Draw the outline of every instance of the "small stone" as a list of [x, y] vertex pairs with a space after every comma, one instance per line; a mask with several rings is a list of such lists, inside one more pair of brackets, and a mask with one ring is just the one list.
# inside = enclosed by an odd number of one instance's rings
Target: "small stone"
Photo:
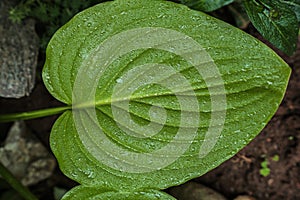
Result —
[[198, 183], [192, 182], [188, 182], [184, 184], [179, 186], [174, 187], [170, 189], [170, 194], [176, 198], [182, 200], [226, 200], [226, 198], [222, 195], [212, 189]]
[[24, 122], [22, 121], [18, 121], [12, 126], [4, 143], [4, 146], [0, 148], [0, 162], [12, 172], [16, 178], [20, 180], [22, 184], [26, 186], [33, 185], [51, 176], [53, 171], [56, 167], [56, 163], [55, 159], [39, 141], [28, 131]]
[[241, 195], [237, 197], [233, 200], [255, 200], [255, 198], [245, 195]]

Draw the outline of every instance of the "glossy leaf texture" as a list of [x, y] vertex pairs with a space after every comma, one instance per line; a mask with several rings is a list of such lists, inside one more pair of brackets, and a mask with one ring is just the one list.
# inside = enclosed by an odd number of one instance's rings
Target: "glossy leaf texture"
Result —
[[[53, 127], [50, 138], [51, 147], [64, 174], [83, 185], [67, 193], [65, 198], [80, 199], [84, 195], [94, 197], [112, 191], [119, 194], [135, 195], [138, 190], [150, 195], [144, 199], [152, 199], [153, 195], [163, 195], [159, 190], [173, 186], [202, 175], [231, 157], [252, 140], [263, 128], [274, 114], [283, 97], [290, 74], [289, 66], [269, 48], [251, 36], [221, 21], [182, 5], [160, 0], [118, 0], [97, 5], [81, 12], [55, 33], [48, 46], [46, 62], [43, 71], [43, 80], [50, 93], [59, 100], [73, 107], [58, 118]], [[105, 193], [101, 188], [111, 188]]]
[[213, 0], [215, 1], [207, 0], [180, 0], [181, 3], [190, 7], [191, 8], [206, 12], [210, 12], [218, 9], [233, 2], [235, 0]]
[[[260, 33], [269, 41], [275, 46], [282, 51], [288, 55], [291, 55], [295, 52], [297, 43], [299, 27], [297, 17], [294, 11], [288, 3], [292, 3], [293, 2], [284, 1], [256, 0], [245, 0], [244, 2], [245, 8], [250, 19], [253, 24]], [[294, 8], [295, 10], [298, 8]]]

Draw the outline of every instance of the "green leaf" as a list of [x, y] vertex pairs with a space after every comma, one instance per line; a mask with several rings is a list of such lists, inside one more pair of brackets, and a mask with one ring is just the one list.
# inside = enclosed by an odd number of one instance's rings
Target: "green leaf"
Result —
[[[256, 39], [234, 27], [205, 14], [175, 3], [157, 0], [150, 1], [142, 0], [119, 0], [96, 5], [80, 13], [55, 33], [48, 46], [46, 62], [43, 71], [43, 80], [50, 93], [59, 100], [71, 106], [73, 110], [65, 111], [55, 123], [52, 129], [50, 141], [51, 147], [64, 174], [80, 183], [86, 196], [90, 188], [100, 188], [99, 190], [91, 190], [92, 195], [105, 195], [101, 188], [107, 188], [119, 194], [127, 192], [131, 195], [138, 191], [160, 190], [179, 184], [208, 172], [235, 154], [258, 134], [274, 114], [283, 97], [290, 73], [288, 65], [270, 49]], [[73, 195], [79, 198], [81, 189], [75, 189], [65, 195]]]
[[285, 53], [291, 55], [295, 52], [297, 43], [299, 29], [297, 19], [294, 11], [290, 9], [287, 5], [283, 3], [278, 1], [261, 0], [245, 0], [244, 3], [246, 10], [251, 21], [256, 28], [262, 35], [279, 49]]
[[260, 169], [260, 174], [265, 177], [267, 177], [270, 173], [270, 169], [268, 168], [264, 168]]
[[101, 187], [92, 187], [78, 186], [74, 188], [73, 188], [70, 192], [61, 199], [64, 200], [83, 199], [87, 200], [91, 199], [112, 200], [110, 199], [117, 200], [129, 200], [127, 199], [134, 200], [176, 200], [173, 197], [165, 193], [159, 191], [151, 190], [144, 191], [126, 192], [127, 191], [119, 192], [117, 191], [109, 188]]
[[278, 162], [279, 160], [279, 155], [274, 155], [272, 158], [273, 161]]
[[187, 5], [189, 7], [202, 11], [206, 12], [210, 12], [218, 9], [233, 2], [235, 0], [213, 0], [215, 1], [207, 0], [180, 0], [181, 3]]
[[300, 0], [281, 0], [279, 1], [283, 4], [287, 4], [285, 5], [292, 10], [293, 10], [297, 17], [298, 21], [299, 24], [300, 22]]
[[269, 167], [268, 166], [268, 161], [266, 160], [262, 162], [261, 163], [261, 169], [259, 171], [261, 175], [265, 177], [269, 175], [271, 171]]

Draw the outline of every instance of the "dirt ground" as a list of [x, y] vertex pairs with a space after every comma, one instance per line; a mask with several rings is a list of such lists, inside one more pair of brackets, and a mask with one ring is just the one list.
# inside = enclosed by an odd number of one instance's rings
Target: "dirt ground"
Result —
[[[194, 180], [214, 189], [229, 199], [232, 199], [239, 195], [248, 195], [253, 197], [258, 200], [295, 200], [300, 199], [300, 93], [300, 44], [298, 44], [298, 51], [294, 56], [290, 57], [282, 56], [293, 70], [287, 92], [283, 102], [276, 114], [270, 122], [260, 134], [246, 147], [235, 156], [215, 169], [203, 176]], [[33, 91], [30, 96], [19, 99], [10, 99], [0, 98], [0, 113], [8, 113], [33, 110], [37, 109], [53, 107], [60, 105], [47, 91], [43, 85], [41, 79], [41, 71], [44, 59], [43, 55], [40, 55], [37, 76], [37, 82]], [[63, 175], [57, 167], [51, 177], [29, 188], [42, 199], [53, 199], [53, 186], [69, 189], [77, 184], [70, 180]], [[31, 132], [35, 134], [50, 152], [49, 143], [49, 136], [51, 128], [57, 116], [53, 116], [39, 119], [25, 121]], [[3, 141], [12, 123], [0, 124], [0, 141]], [[267, 160], [270, 174], [265, 177], [261, 175], [261, 163]]]

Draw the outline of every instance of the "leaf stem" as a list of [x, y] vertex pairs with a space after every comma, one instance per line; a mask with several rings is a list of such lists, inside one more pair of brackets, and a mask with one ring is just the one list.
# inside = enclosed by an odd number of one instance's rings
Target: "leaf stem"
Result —
[[0, 161], [0, 173], [1, 175], [11, 186], [12, 187], [25, 199], [28, 200], [38, 200], [38, 198], [33, 194], [29, 191], [29, 189], [22, 185], [13, 175]]
[[72, 108], [71, 106], [65, 106], [63, 107], [50, 108], [46, 109], [33, 111], [27, 112], [17, 113], [0, 115], [0, 123], [9, 122], [19, 120], [27, 120], [32, 119], [49, 116], [62, 113], [63, 112]]

